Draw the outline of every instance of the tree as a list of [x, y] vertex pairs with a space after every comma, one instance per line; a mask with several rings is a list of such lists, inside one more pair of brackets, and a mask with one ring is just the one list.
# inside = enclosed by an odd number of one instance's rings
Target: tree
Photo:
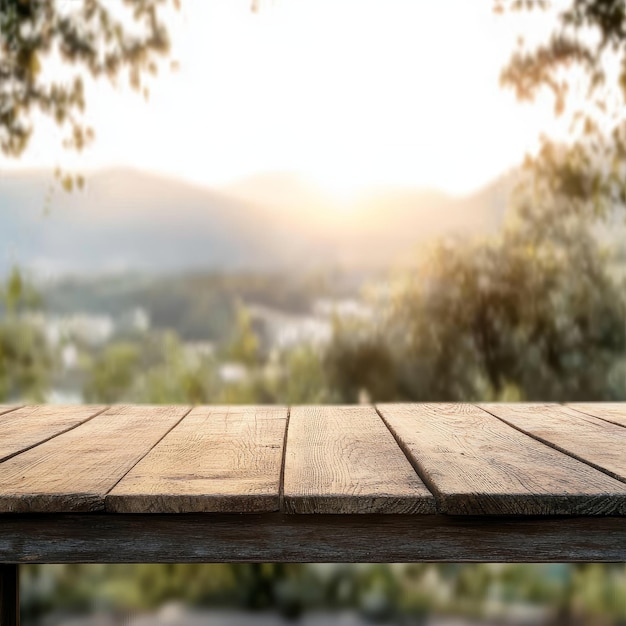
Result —
[[[502, 85], [513, 88], [520, 100], [532, 100], [543, 88], [552, 91], [557, 116], [570, 116], [571, 141], [562, 145], [544, 136], [538, 155], [527, 157], [505, 230], [488, 241], [438, 243], [401, 281], [394, 298], [381, 306], [380, 321], [366, 332], [340, 332], [328, 365], [345, 400], [354, 401], [359, 387], [364, 386], [374, 399], [440, 400], [519, 399], [535, 400], [616, 399], [626, 396], [625, 356], [626, 352], [624, 281], [617, 259], [608, 248], [615, 244], [616, 212], [626, 206], [626, 121], [623, 104], [626, 97], [626, 5], [623, 0], [575, 0], [557, 16], [557, 29], [548, 42], [531, 51], [522, 42], [501, 74]], [[547, 3], [539, 0], [495, 2], [496, 11], [546, 9]]]
[[[94, 138], [94, 131], [83, 123], [82, 114], [86, 105], [83, 77], [90, 76], [94, 79], [106, 78], [113, 83], [122, 75], [126, 75], [131, 86], [147, 95], [145, 74], [157, 74], [157, 59], [168, 52], [170, 44], [167, 30], [161, 19], [162, 10], [170, 0], [125, 0], [114, 3], [107, 0], [81, 0], [69, 2], [58, 2], [54, 0], [0, 0], [0, 148], [7, 157], [18, 157], [25, 150], [33, 133], [33, 113], [37, 111], [53, 120], [66, 132], [65, 147], [80, 151]], [[64, 62], [67, 76], [57, 79], [46, 71], [46, 65], [57, 56]], [[69, 191], [75, 183], [82, 185], [82, 178], [65, 175], [62, 182]], [[172, 0], [177, 8], [180, 0]]]
[[[536, 191], [534, 203], [541, 203], [543, 198], [561, 197], [567, 200], [558, 209], [594, 217], [609, 217], [616, 206], [626, 207], [626, 120], [624, 104], [626, 100], [626, 5], [623, 0], [574, 0], [557, 15], [557, 24], [549, 40], [531, 50], [522, 41], [501, 74], [501, 84], [514, 90], [520, 101], [531, 101], [546, 90], [553, 96], [555, 116], [567, 118], [571, 140], [567, 145], [558, 145], [548, 137], [542, 138], [542, 148], [536, 156], [527, 158], [526, 167], [531, 174]], [[544, 0], [495, 0], [495, 11], [546, 9], [550, 4]]]
[[86, 402], [116, 403], [124, 400], [133, 389], [138, 374], [141, 370], [141, 355], [138, 346], [130, 342], [117, 342], [105, 347], [101, 355], [97, 357], [88, 369], [86, 383], [83, 391]]
[[250, 311], [239, 303], [236, 309], [236, 314], [235, 327], [231, 338], [224, 350], [226, 358], [250, 368], [260, 364], [261, 360], [261, 347], [259, 338], [253, 328], [253, 322]]
[[161, 334], [156, 334], [132, 340], [118, 341], [104, 347], [101, 353], [95, 357], [87, 369], [83, 392], [87, 401], [104, 403], [133, 402], [156, 404], [201, 404], [214, 402], [218, 393], [215, 366], [212, 356], [189, 354], [174, 332], [170, 331]]
[[28, 318], [28, 314], [34, 312], [40, 304], [37, 292], [20, 271], [14, 268], [3, 285], [0, 285], [0, 353], [0, 402], [28, 399], [41, 402], [50, 386], [56, 356], [47, 339], [43, 328], [32, 320]]
[[[352, 403], [367, 399], [378, 401], [396, 401], [401, 399], [397, 385], [397, 361], [391, 336], [386, 332], [391, 327], [376, 327], [381, 322], [356, 322], [348, 323], [337, 319], [332, 340], [324, 356], [324, 367], [331, 393], [337, 395], [342, 402]], [[385, 315], [385, 309], [380, 307], [378, 320], [383, 319]]]
[[489, 241], [441, 242], [423, 256], [415, 269], [398, 279], [393, 296], [380, 307], [377, 322], [366, 332], [340, 332], [328, 356], [330, 371], [344, 401], [355, 402], [362, 387], [374, 400], [453, 401], [504, 400], [530, 400], [547, 401], [620, 399], [626, 394], [624, 371], [626, 350], [626, 290], [584, 222], [577, 221], [561, 239], [537, 240], [526, 224], [513, 226]]

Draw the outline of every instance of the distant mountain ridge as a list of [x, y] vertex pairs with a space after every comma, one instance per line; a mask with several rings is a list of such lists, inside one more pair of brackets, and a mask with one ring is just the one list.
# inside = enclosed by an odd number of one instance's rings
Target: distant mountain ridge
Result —
[[244, 270], [309, 269], [337, 265], [376, 269], [388, 266], [402, 253], [435, 236], [456, 232], [463, 234], [491, 232], [501, 226], [511, 185], [510, 177], [501, 178], [478, 193], [463, 199], [451, 198], [442, 193], [416, 189], [381, 189], [363, 196], [349, 212], [340, 212], [322, 192], [284, 174], [282, 190], [279, 175], [267, 175], [265, 192], [256, 194], [235, 185], [219, 192], [173, 179], [128, 169], [110, 169], [89, 175], [85, 191], [68, 194], [57, 189], [53, 195], [48, 216], [44, 214], [45, 196], [52, 179], [48, 172], [3, 173], [0, 179], [0, 274], [15, 262], [38, 273], [87, 274], [130, 270], [155, 273], [201, 270], [237, 271]]

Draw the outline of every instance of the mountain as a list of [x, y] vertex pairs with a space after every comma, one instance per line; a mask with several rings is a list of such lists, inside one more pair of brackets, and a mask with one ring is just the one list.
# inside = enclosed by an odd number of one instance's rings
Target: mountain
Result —
[[308, 269], [338, 265], [373, 269], [388, 266], [401, 253], [433, 237], [448, 233], [478, 233], [492, 231], [502, 223], [510, 180], [503, 178], [468, 198], [452, 198], [435, 191], [408, 189], [378, 189], [360, 197], [346, 211], [310, 183], [291, 175], [272, 174], [215, 191], [170, 178], [128, 169], [109, 169], [88, 176], [85, 191], [70, 193], [55, 190], [48, 211], [44, 210], [46, 193], [53, 180], [48, 172], [3, 173], [0, 179], [0, 274], [14, 262], [43, 274], [86, 274], [132, 270], [157, 273], [202, 269], [229, 271], [245, 270]]

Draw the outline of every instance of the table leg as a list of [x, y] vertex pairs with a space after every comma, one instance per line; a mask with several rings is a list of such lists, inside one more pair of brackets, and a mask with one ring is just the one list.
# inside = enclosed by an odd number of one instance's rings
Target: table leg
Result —
[[0, 626], [19, 626], [20, 620], [19, 597], [19, 565], [14, 565], [0, 564]]

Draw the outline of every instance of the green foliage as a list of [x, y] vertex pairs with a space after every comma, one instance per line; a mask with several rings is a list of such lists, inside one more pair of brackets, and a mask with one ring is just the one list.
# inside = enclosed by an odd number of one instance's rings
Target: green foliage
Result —
[[140, 337], [134, 340], [117, 341], [108, 345], [92, 360], [87, 369], [83, 393], [87, 401], [106, 403], [130, 402], [156, 404], [188, 403], [197, 404], [212, 402], [216, 399], [215, 366], [211, 357], [188, 354], [175, 333], [168, 332], [150, 337]]
[[0, 401], [28, 399], [34, 401], [42, 401], [50, 385], [56, 357], [47, 340], [43, 328], [27, 315], [38, 306], [39, 300], [36, 290], [23, 274], [15, 267], [0, 288]]
[[397, 381], [397, 363], [393, 345], [389, 341], [384, 329], [365, 323], [348, 323], [337, 320], [335, 326], [333, 340], [329, 346], [324, 357], [324, 365], [331, 388], [338, 396], [341, 402], [352, 403], [364, 399], [379, 401], [391, 401], [401, 399]]
[[231, 607], [277, 611], [293, 619], [305, 611], [352, 609], [374, 622], [393, 623], [415, 620], [419, 623], [430, 613], [480, 617], [486, 615], [506, 617], [512, 605], [528, 610], [539, 609], [550, 623], [621, 624], [626, 617], [625, 595], [626, 571], [624, 564], [434, 564], [380, 565], [218, 564], [136, 564], [132, 565], [25, 565], [22, 570], [22, 609], [24, 618], [34, 618], [52, 609], [79, 610], [107, 609], [118, 611], [153, 610], [166, 600], [182, 601], [192, 606]]
[[3, 284], [0, 284], [0, 310], [4, 309], [7, 315], [13, 315], [21, 312], [34, 310], [41, 306], [41, 298], [39, 293], [19, 268], [13, 267]]
[[[156, 331], [112, 342], [87, 359], [83, 392], [86, 401], [103, 403], [134, 402], [155, 404], [188, 403], [196, 404], [209, 403], [217, 404], [322, 403], [334, 400], [333, 383], [325, 370], [321, 348], [308, 345], [302, 345], [287, 349], [265, 352], [260, 348], [261, 340], [253, 326], [250, 312], [240, 305], [234, 332], [229, 341], [217, 355], [213, 355], [209, 344], [182, 343], [177, 333]], [[220, 377], [220, 366], [236, 368], [236, 378]]]
[[[167, 304], [159, 310], [159, 333], [106, 346], [90, 365], [85, 392], [89, 401], [279, 403], [375, 400], [598, 400], [626, 398], [626, 289], [597, 238], [597, 217], [610, 221], [616, 206], [626, 205], [626, 129], [622, 118], [626, 82], [625, 13], [623, 0], [576, 0], [560, 15], [556, 34], [537, 50], [520, 49], [502, 73], [502, 84], [513, 87], [520, 100], [531, 100], [545, 87], [553, 94], [557, 115], [569, 115], [577, 141], [564, 147], [545, 140], [537, 157], [527, 159], [525, 187], [516, 197], [515, 221], [491, 241], [440, 243], [424, 254], [413, 272], [402, 276], [392, 297], [380, 304], [379, 317], [370, 323], [337, 324], [335, 338], [325, 354], [309, 346], [268, 354], [247, 310], [236, 306], [229, 286], [219, 307], [200, 278], [191, 285], [169, 284]], [[261, 608], [278, 608], [291, 617], [310, 607], [354, 607], [372, 619], [390, 619], [404, 612], [418, 618], [433, 609], [477, 615], [493, 600], [548, 607], [561, 623], [626, 621], [626, 570], [623, 565], [487, 565], [331, 566], [329, 570], [293, 566], [246, 564], [242, 565], [58, 566], [46, 592], [25, 594], [26, 611], [37, 606], [149, 608], [166, 599]], [[39, 67], [41, 53], [18, 21], [33, 22], [32, 12], [53, 7], [53, 3], [0, 0], [3, 39], [0, 78], [10, 62], [21, 72], [0, 95], [0, 136], [5, 154], [20, 154], [31, 132], [26, 121], [27, 106], [14, 104], [20, 79], [34, 85], [42, 93], [29, 103], [73, 129], [82, 106], [82, 86], [75, 83], [47, 92]], [[24, 289], [22, 278], [14, 275], [3, 290], [7, 314], [0, 324], [0, 400], [46, 386], [33, 371], [33, 357], [41, 362], [43, 336], [20, 318]], [[149, 34], [154, 25], [146, 8], [143, 39], [145, 55], [127, 50], [119, 38], [106, 39], [106, 27], [85, 44], [84, 32], [72, 34], [71, 20], [49, 31], [83, 66], [106, 59], [93, 51], [112, 45], [111, 72], [145, 66], [154, 54], [165, 51], [164, 40]], [[183, 318], [192, 338], [206, 337], [212, 319], [219, 319], [230, 338], [221, 355], [246, 366], [247, 378], [237, 383], [220, 382], [212, 357], [190, 358], [179, 338], [162, 330], [177, 326]], [[586, 75], [587, 108], [573, 111], [566, 71], [576, 66]], [[542, 0], [496, 2], [498, 10], [544, 8]], [[28, 590], [45, 569], [30, 565], [23, 571]], [[83, 0], [77, 12], [93, 7], [94, 26], [102, 17], [100, 2]], [[617, 75], [611, 76], [600, 61], [611, 55], [617, 56]], [[246, 282], [250, 301], [257, 301], [265, 287]], [[192, 315], [187, 304], [201, 293], [202, 304]], [[127, 2], [128, 7], [157, 7], [155, 2]], [[605, 90], [612, 85], [621, 99], [612, 101]], [[158, 286], [147, 297], [158, 301], [164, 289]], [[72, 144], [79, 149], [87, 131]], [[279, 285], [271, 300], [280, 301]], [[109, 73], [105, 65], [95, 76]]]
[[90, 368], [88, 381], [84, 389], [84, 397], [87, 402], [93, 402], [114, 403], [123, 400], [134, 385], [136, 374], [140, 367], [140, 355], [138, 347], [131, 343], [123, 342], [106, 346], [102, 354], [95, 359]]
[[357, 280], [349, 275], [335, 276], [336, 284], [328, 286], [315, 274], [298, 274], [249, 272], [233, 273], [206, 272], [191, 274], [148, 278], [144, 276], [102, 277], [97, 283], [69, 278], [49, 286], [43, 293], [47, 311], [64, 316], [79, 311], [118, 316], [133, 308], [145, 309], [150, 318], [152, 326], [162, 331], [173, 330], [185, 341], [212, 341], [222, 344], [236, 335], [237, 307], [252, 303], [295, 314], [308, 313], [315, 299], [331, 295], [346, 297], [354, 295], [355, 287], [343, 284]]
[[[626, 306], [623, 281], [613, 268], [618, 264], [598, 240], [601, 224], [608, 240], [616, 238], [616, 213], [626, 205], [626, 121], [623, 104], [626, 97], [626, 10], [623, 0], [575, 0], [560, 14], [553, 38], [531, 51], [523, 43], [502, 72], [501, 83], [514, 89], [519, 100], [531, 100], [545, 87], [553, 93], [556, 115], [570, 115], [572, 140], [568, 145], [557, 145], [545, 137], [538, 155], [526, 159], [525, 170], [513, 200], [511, 224], [489, 241], [439, 243], [422, 258], [413, 272], [402, 279], [392, 299], [381, 307], [379, 319], [370, 328], [356, 332], [341, 329], [330, 351], [328, 367], [343, 399], [354, 402], [363, 387], [373, 399], [438, 400], [596, 400], [625, 398]], [[546, 9], [545, 1], [513, 1], [494, 4], [497, 11]], [[574, 101], [570, 69], [576, 68], [586, 81], [581, 101]], [[610, 72], [610, 58], [620, 67], [618, 73]]]
[[623, 281], [613, 274], [607, 256], [584, 222], [561, 220], [559, 235], [546, 240], [539, 237], [534, 225], [525, 220], [489, 241], [439, 243], [423, 256], [413, 272], [398, 279], [393, 295], [382, 304], [375, 323], [359, 330], [341, 328], [327, 356], [329, 373], [345, 401], [357, 401], [360, 389], [365, 389], [373, 400], [455, 401], [502, 400], [599, 400], [625, 397], [626, 383], [622, 373], [626, 346], [626, 299]]
[[43, 401], [46, 392], [50, 385], [55, 358], [47, 343], [44, 333], [38, 328], [32, 324], [14, 318], [7, 320], [0, 320], [0, 401], [30, 400], [37, 402]]
[[278, 403], [297, 404], [324, 404], [333, 400], [332, 393], [329, 388], [329, 379], [323, 365], [322, 358], [319, 350], [311, 346], [305, 345], [296, 347], [281, 354], [279, 361], [281, 365], [281, 375], [276, 381], [274, 394]]
[[[114, 82], [121, 75], [125, 75], [133, 89], [143, 91], [146, 96], [145, 75], [157, 73], [157, 59], [169, 51], [168, 33], [160, 18], [166, 0], [131, 0], [114, 4], [100, 0], [82, 0], [61, 3], [54, 0], [0, 0], [0, 148], [6, 156], [17, 157], [24, 151], [33, 132], [32, 118], [35, 111], [48, 117], [67, 132], [63, 146], [80, 151], [93, 139], [94, 131], [82, 122], [86, 104], [83, 76], [87, 74], [94, 79], [105, 77]], [[65, 77], [54, 78], [45, 68], [55, 53], [65, 62]], [[63, 185], [69, 191], [75, 184], [82, 186], [81, 177], [72, 178], [58, 173]], [[173, 5], [178, 6], [178, 0], [173, 0]]]
[[[501, 75], [501, 84], [513, 89], [520, 100], [531, 101], [546, 89], [554, 99], [555, 114], [568, 120], [571, 140], [559, 147], [549, 138], [542, 138], [542, 148], [536, 156], [527, 158], [526, 166], [536, 190], [535, 204], [557, 197], [567, 200], [560, 210], [586, 215], [610, 217], [615, 208], [626, 204], [626, 119], [623, 114], [626, 97], [626, 7], [623, 0], [572, 0], [569, 6], [558, 14], [555, 29], [550, 39], [531, 50], [522, 40]], [[526, 2], [497, 0], [496, 10], [545, 8], [548, 3], [531, 0]]]
[[187, 354], [175, 334], [169, 332], [164, 339], [161, 362], [148, 369], [138, 386], [138, 401], [153, 404], [181, 404], [185, 403], [198, 404], [207, 404], [215, 401], [217, 384], [215, 366], [212, 358], [203, 356], [191, 356]]
[[230, 360], [240, 363], [246, 366], [252, 367], [260, 363], [261, 355], [261, 349], [258, 335], [253, 331], [251, 315], [248, 310], [241, 305], [237, 307], [235, 328], [231, 340], [227, 345], [225, 349], [225, 357]]

